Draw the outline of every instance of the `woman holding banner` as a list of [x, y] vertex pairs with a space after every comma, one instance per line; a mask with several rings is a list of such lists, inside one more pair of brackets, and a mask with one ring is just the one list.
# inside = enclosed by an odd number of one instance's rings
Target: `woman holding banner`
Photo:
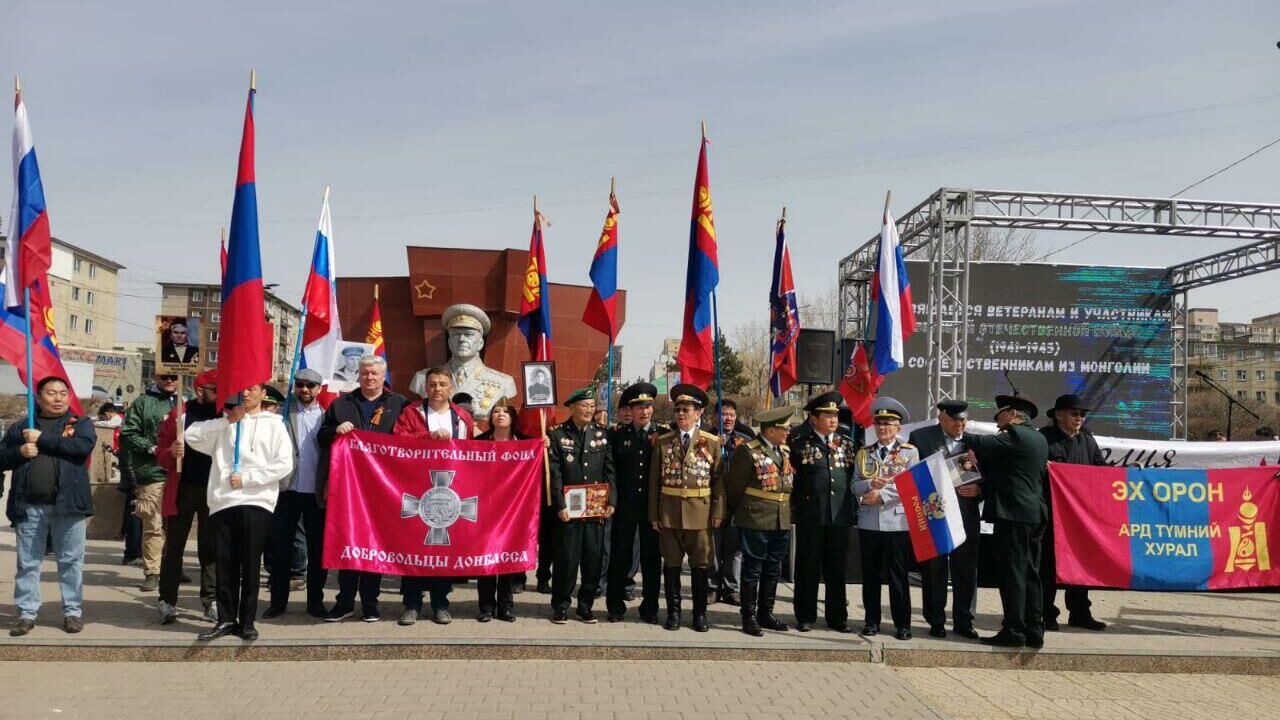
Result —
[[[524, 577], [523, 573], [480, 576], [477, 581], [479, 606], [478, 622], [488, 622], [495, 617], [503, 622], [513, 622], [517, 619], [514, 613], [513, 585]], [[490, 429], [478, 436], [476, 440], [486, 440], [498, 442], [527, 439], [516, 431], [515, 423], [518, 412], [516, 408], [505, 399], [500, 399], [490, 410]]]

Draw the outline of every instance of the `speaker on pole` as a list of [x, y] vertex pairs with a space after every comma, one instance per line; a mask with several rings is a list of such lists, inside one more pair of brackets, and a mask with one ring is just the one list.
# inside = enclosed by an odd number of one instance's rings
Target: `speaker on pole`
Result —
[[829, 330], [801, 328], [797, 340], [797, 383], [814, 385], [827, 385], [834, 384], [836, 377], [835, 331]]

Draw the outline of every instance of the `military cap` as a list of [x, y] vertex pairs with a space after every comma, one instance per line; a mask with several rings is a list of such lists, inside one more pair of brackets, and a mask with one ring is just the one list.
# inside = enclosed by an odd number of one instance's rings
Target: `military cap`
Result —
[[1017, 395], [998, 395], [995, 397], [996, 409], [996, 415], [1005, 410], [1009, 409], [1022, 411], [1027, 414], [1028, 418], [1033, 419], [1038, 416], [1038, 409], [1035, 404], [1028, 400]]
[[817, 396], [810, 400], [805, 407], [805, 411], [811, 414], [832, 413], [838, 413], [843, 400], [842, 395], [836, 391], [831, 391]]
[[707, 393], [695, 385], [687, 383], [681, 383], [672, 387], [669, 393], [670, 398], [674, 404], [693, 404], [699, 407], [704, 407], [708, 404], [709, 400]]
[[263, 403], [279, 405], [283, 404], [285, 398], [283, 393], [273, 385], [264, 385], [263, 386], [265, 393]]
[[563, 405], [568, 407], [582, 401], [595, 399], [595, 395], [590, 387], [584, 387], [573, 391]]
[[906, 408], [898, 401], [890, 396], [878, 397], [873, 401], [871, 409], [873, 421], [896, 421], [900, 423], [909, 422], [909, 414]]
[[323, 383], [323, 379], [317, 371], [309, 368], [305, 368], [298, 370], [295, 376], [295, 383], [300, 382], [307, 382], [319, 385]]
[[943, 400], [935, 406], [939, 411], [946, 414], [950, 417], [958, 420], [967, 419], [968, 415], [967, 411], [968, 407], [968, 402], [961, 400]]
[[620, 405], [625, 406], [640, 404], [652, 404], [655, 400], [658, 392], [656, 386], [650, 383], [642, 382], [630, 386], [623, 391], [620, 397]]
[[482, 334], [487, 336], [491, 328], [491, 321], [486, 312], [474, 305], [462, 303], [450, 306], [444, 311], [441, 321], [446, 331], [455, 327], [464, 327], [479, 330]]
[[341, 355], [345, 357], [349, 357], [353, 356], [359, 358], [363, 357], [366, 353], [365, 348], [357, 345], [351, 345], [343, 348], [341, 351]]
[[790, 421], [796, 411], [790, 405], [784, 405], [779, 407], [760, 411], [755, 414], [754, 418], [762, 430], [768, 428], [774, 427], [787, 428], [790, 426]]

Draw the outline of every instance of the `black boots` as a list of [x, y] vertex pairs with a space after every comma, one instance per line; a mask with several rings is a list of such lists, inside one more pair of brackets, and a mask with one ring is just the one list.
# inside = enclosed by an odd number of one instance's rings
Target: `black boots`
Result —
[[667, 610], [667, 618], [664, 626], [665, 630], [678, 630], [681, 622], [681, 568], [677, 567], [673, 568], [664, 567], [663, 571]]
[[762, 577], [759, 587], [758, 600], [758, 607], [756, 611], [756, 619], [761, 628], [780, 632], [788, 630], [788, 626], [775, 617], [773, 613], [776, 597], [778, 577]]
[[692, 570], [693, 616], [693, 629], [698, 632], [707, 632], [710, 628], [706, 618], [706, 612], [708, 601], [709, 585], [708, 568], [697, 568]]
[[758, 586], [753, 583], [748, 583], [744, 580], [741, 584], [740, 609], [742, 621], [742, 632], [751, 636], [758, 637], [763, 636], [763, 631], [756, 617], [757, 590]]

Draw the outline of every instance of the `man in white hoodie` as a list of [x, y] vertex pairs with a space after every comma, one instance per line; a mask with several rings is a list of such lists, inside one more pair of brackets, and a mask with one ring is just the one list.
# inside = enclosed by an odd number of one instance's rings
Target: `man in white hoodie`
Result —
[[[280, 484], [293, 470], [293, 453], [287, 430], [278, 416], [263, 410], [264, 386], [257, 385], [243, 391], [241, 404], [228, 410], [224, 417], [192, 424], [183, 435], [188, 446], [213, 458], [207, 492], [209, 519], [214, 534], [218, 621], [214, 628], [198, 636], [206, 642], [233, 633], [248, 641], [259, 637], [254, 625], [256, 617], [262, 555], [271, 526]], [[238, 468], [234, 465], [237, 430], [240, 435]]]

